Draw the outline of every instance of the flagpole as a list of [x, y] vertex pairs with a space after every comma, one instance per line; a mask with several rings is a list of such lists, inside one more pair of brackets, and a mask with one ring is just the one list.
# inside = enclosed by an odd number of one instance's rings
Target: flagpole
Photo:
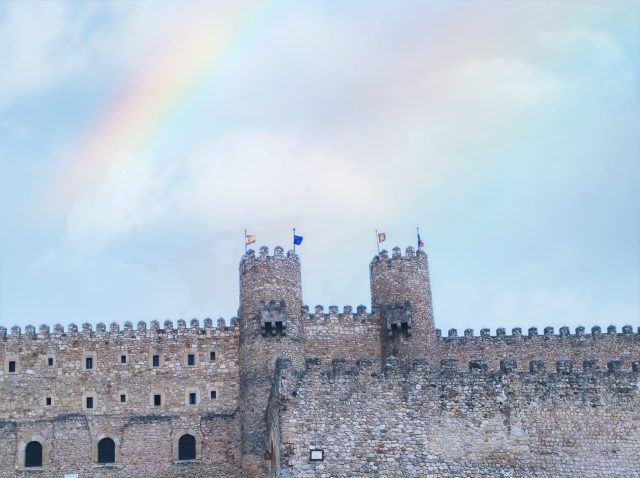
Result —
[[295, 231], [296, 231], [294, 227], [293, 230], [293, 251], [295, 254], [295, 245], [296, 247], [295, 240]]
[[380, 251], [379, 246], [380, 242], [379, 239], [378, 230], [375, 230], [377, 246], [377, 252], [379, 255]]
[[245, 235], [244, 240], [245, 238], [244, 246], [245, 254], [247, 251], [247, 231], [245, 228], [244, 233], [244, 237]]

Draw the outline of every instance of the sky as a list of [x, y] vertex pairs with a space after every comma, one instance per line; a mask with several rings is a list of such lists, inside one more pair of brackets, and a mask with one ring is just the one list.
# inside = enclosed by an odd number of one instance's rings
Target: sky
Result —
[[363, 1], [225, 0], [50, 1], [6, 0], [0, 3], [0, 322], [1, 326], [167, 320], [235, 317], [238, 306], [238, 264], [244, 249], [244, 229], [257, 236], [257, 245], [291, 247], [292, 227], [305, 239], [299, 248], [305, 304], [370, 306], [368, 265], [376, 251], [376, 230], [386, 232], [385, 248], [415, 246], [418, 226], [429, 257], [436, 326], [443, 329], [514, 327], [640, 325], [640, 2], [636, 0], [497, 0]]

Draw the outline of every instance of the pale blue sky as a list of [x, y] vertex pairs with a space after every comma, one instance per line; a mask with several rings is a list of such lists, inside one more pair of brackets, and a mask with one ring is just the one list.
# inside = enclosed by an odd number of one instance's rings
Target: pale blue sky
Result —
[[[292, 226], [306, 238], [300, 248], [306, 304], [370, 305], [368, 264], [375, 252], [375, 228], [387, 233], [386, 247], [415, 245], [415, 227], [420, 225], [430, 261], [436, 323], [439, 328], [525, 327], [640, 324], [640, 4], [636, 1], [482, 1], [378, 2], [208, 1], [65, 2], [20, 0], [0, 3], [0, 325], [16, 325], [232, 317], [237, 313], [238, 269], [245, 227], [258, 237], [258, 245], [289, 247]], [[80, 182], [72, 169], [105, 162]], [[200, 67], [187, 74], [175, 70], [192, 56]], [[219, 36], [224, 40], [217, 51], [201, 47]], [[126, 109], [145, 93], [151, 100]]]

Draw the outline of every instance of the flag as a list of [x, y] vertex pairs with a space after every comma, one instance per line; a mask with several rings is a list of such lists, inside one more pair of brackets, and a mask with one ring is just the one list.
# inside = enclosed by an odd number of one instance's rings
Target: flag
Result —
[[424, 242], [421, 240], [419, 232], [417, 234], [417, 239], [418, 249], [424, 248]]
[[382, 232], [384, 233], [378, 233], [378, 242], [380, 243], [385, 241], [386, 239], [386, 233]]
[[293, 244], [296, 245], [301, 245], [301, 244], [303, 240], [303, 236], [301, 236], [294, 234], [293, 237]]
[[245, 245], [249, 245], [255, 243], [256, 241], [256, 236], [254, 235], [245, 235]]

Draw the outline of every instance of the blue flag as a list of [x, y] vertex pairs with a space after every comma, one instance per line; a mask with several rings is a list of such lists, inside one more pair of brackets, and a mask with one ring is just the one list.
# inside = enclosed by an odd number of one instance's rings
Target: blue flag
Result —
[[294, 245], [301, 245], [301, 244], [303, 240], [303, 236], [295, 235], [294, 233], [293, 240]]

